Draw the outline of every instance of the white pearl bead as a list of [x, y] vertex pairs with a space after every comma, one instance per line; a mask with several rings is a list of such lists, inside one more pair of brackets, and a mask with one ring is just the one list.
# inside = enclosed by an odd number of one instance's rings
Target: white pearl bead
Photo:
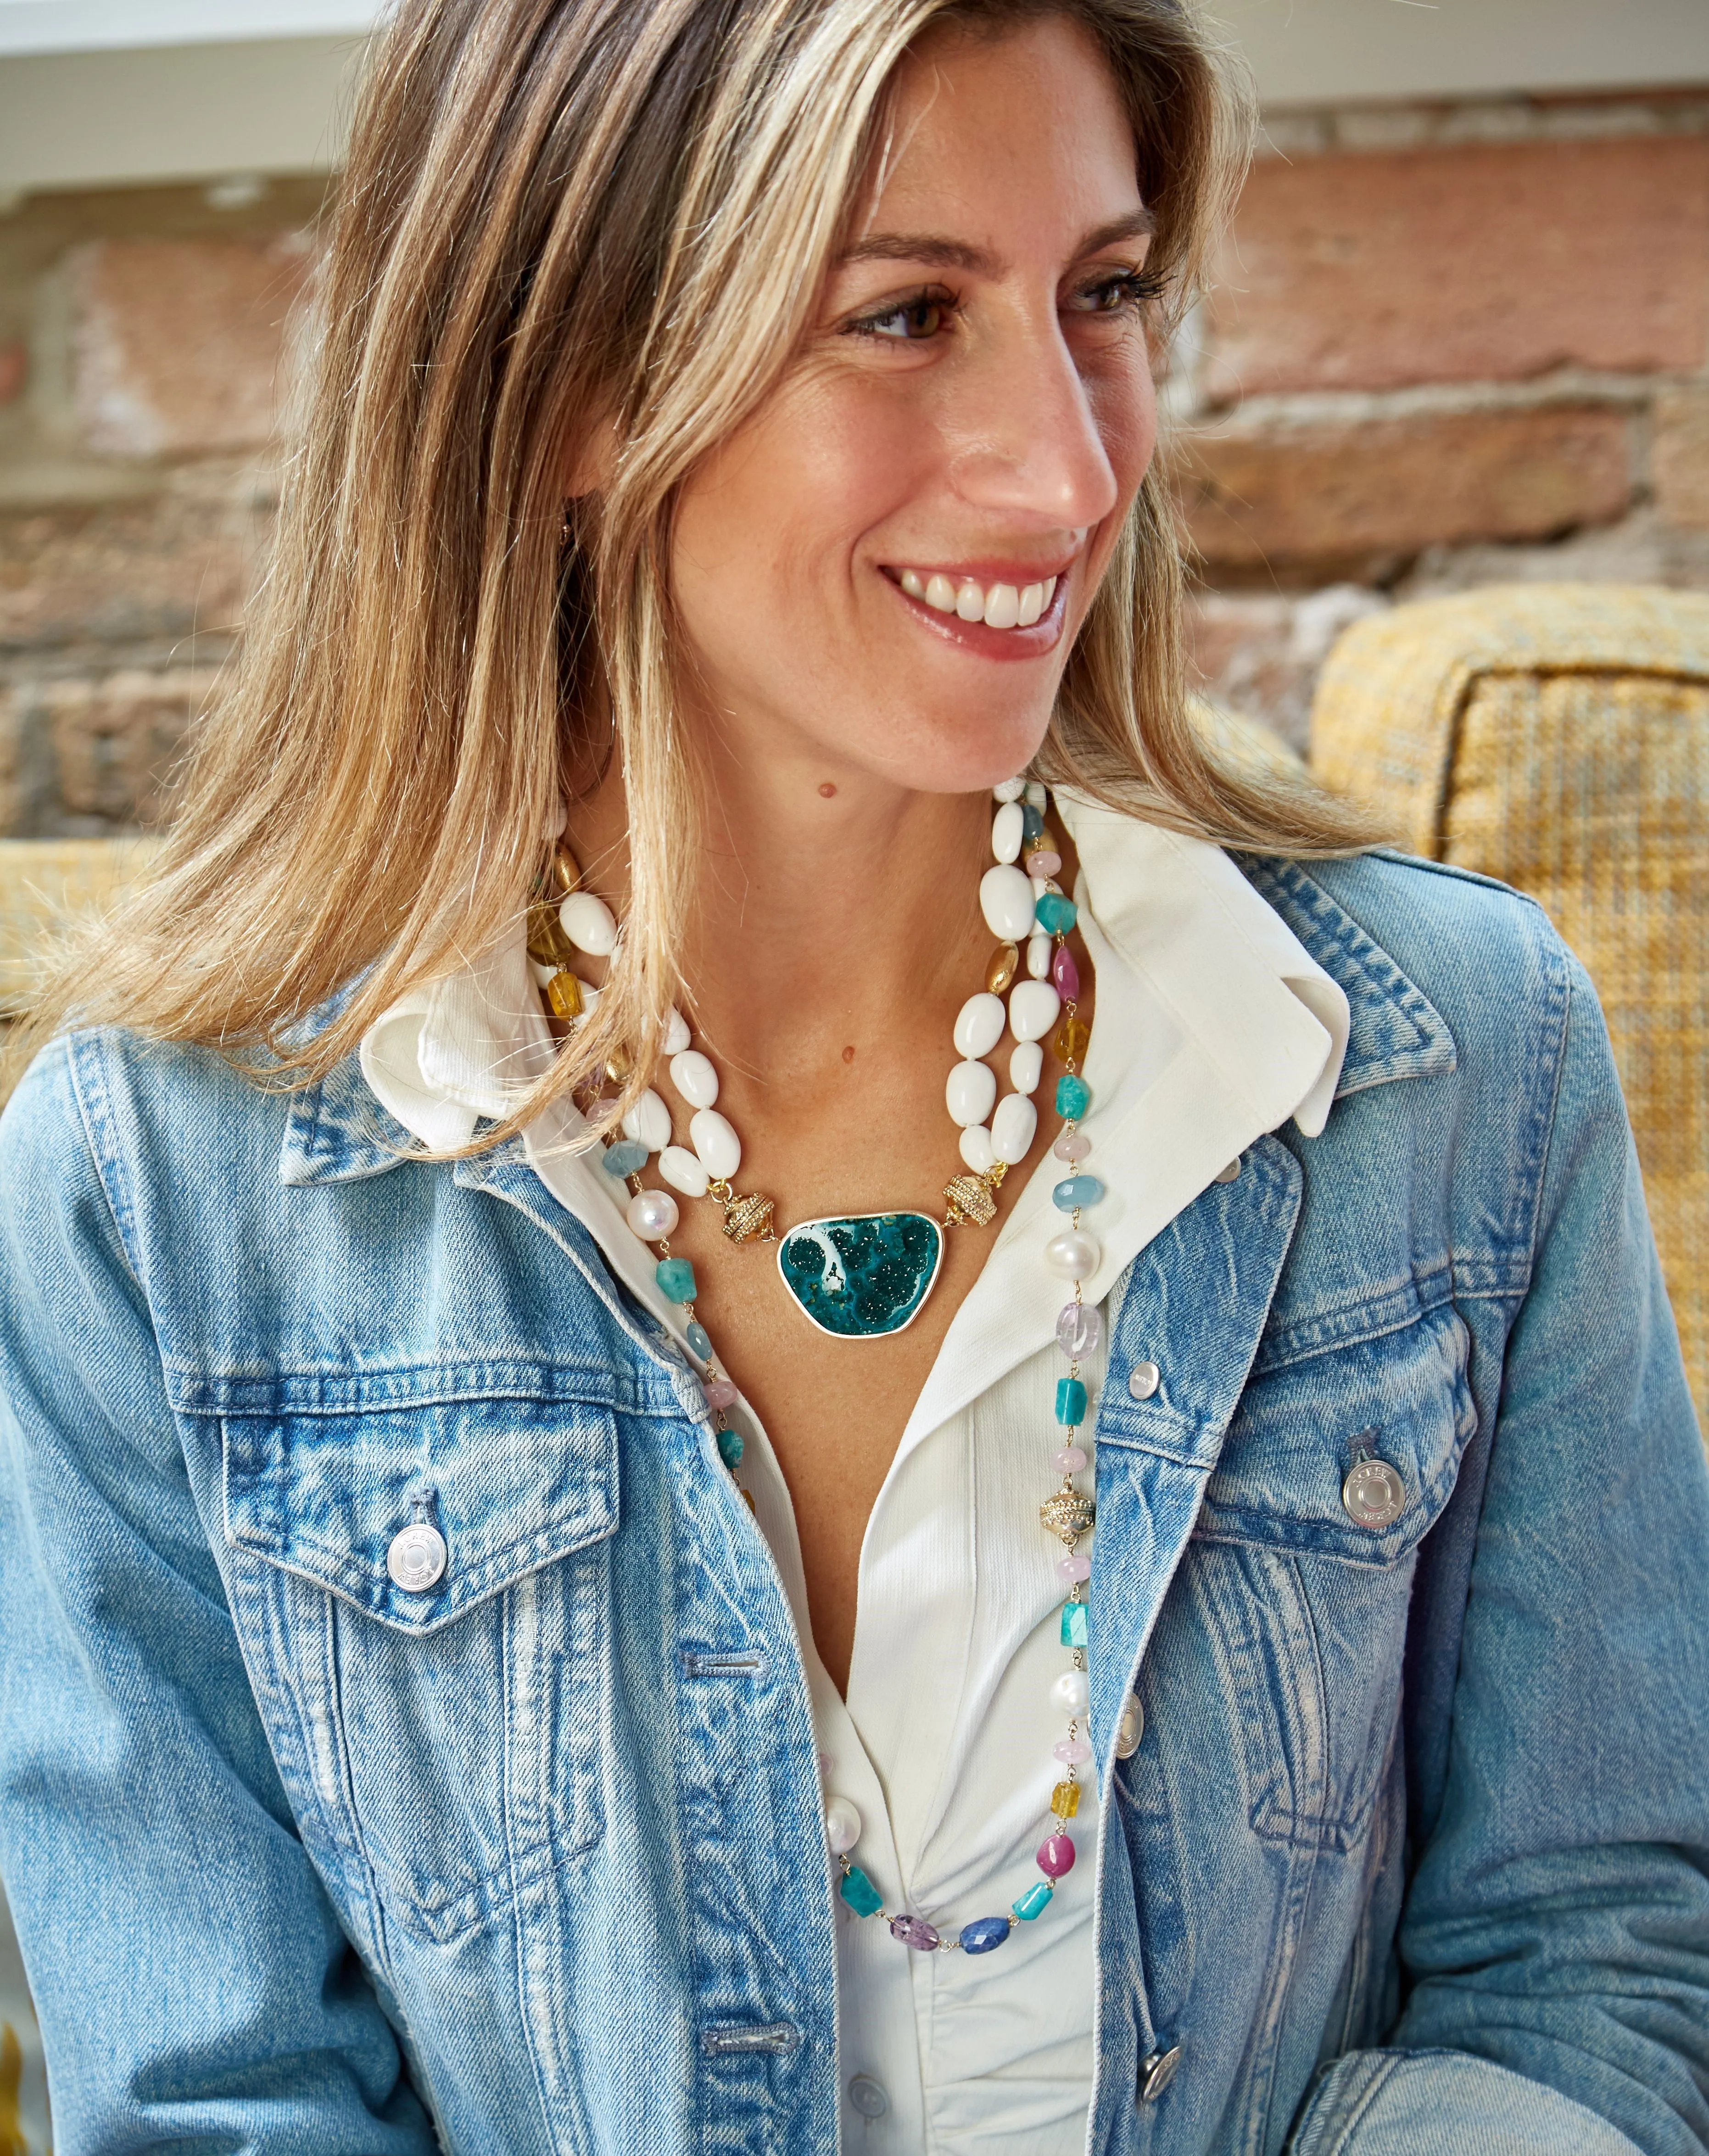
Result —
[[998, 995], [983, 992], [969, 998], [962, 1007], [955, 1023], [952, 1040], [958, 1054], [965, 1059], [979, 1059], [989, 1054], [1001, 1039], [1006, 1021], [1004, 1005]]
[[1032, 936], [1028, 942], [1026, 952], [1027, 971], [1033, 979], [1044, 980], [1050, 975], [1053, 948], [1051, 937], [1043, 932]]
[[1045, 1262], [1052, 1271], [1070, 1280], [1085, 1280], [1096, 1270], [1101, 1255], [1098, 1245], [1093, 1238], [1083, 1231], [1069, 1229], [1058, 1235], [1047, 1244], [1044, 1254]]
[[952, 1067], [946, 1083], [946, 1099], [950, 1116], [959, 1126], [984, 1123], [991, 1113], [996, 1097], [997, 1083], [995, 1075], [985, 1063], [965, 1060]]
[[617, 940], [617, 927], [613, 916], [603, 901], [587, 891], [570, 893], [561, 903], [559, 916], [563, 932], [578, 949], [594, 956], [608, 956], [614, 950]]
[[1072, 1717], [1083, 1717], [1090, 1702], [1089, 1677], [1085, 1672], [1072, 1668], [1058, 1676], [1050, 1686], [1050, 1702], [1064, 1714]]
[[715, 1106], [720, 1090], [718, 1074], [710, 1059], [699, 1051], [690, 1049], [676, 1053], [670, 1060], [669, 1069], [672, 1085], [685, 1101], [695, 1108], [709, 1109]]
[[733, 1179], [739, 1172], [742, 1155], [741, 1142], [731, 1123], [715, 1109], [702, 1108], [690, 1119], [690, 1136], [695, 1151], [711, 1177], [726, 1181]]
[[1020, 1043], [1012, 1052], [1008, 1065], [1010, 1082], [1017, 1093], [1031, 1096], [1036, 1090], [1042, 1076], [1043, 1050], [1039, 1041], [1034, 1040]]
[[671, 1142], [671, 1119], [668, 1107], [656, 1091], [648, 1088], [622, 1117], [622, 1128], [626, 1137], [644, 1143], [649, 1153], [657, 1152]]
[[1012, 864], [1018, 861], [1024, 834], [1024, 810], [1018, 800], [1005, 803], [998, 809], [993, 821], [991, 844], [993, 853], [997, 861], [1003, 864]]
[[658, 1163], [660, 1175], [675, 1189], [691, 1199], [705, 1196], [710, 1178], [706, 1167], [693, 1152], [680, 1146], [671, 1145], [663, 1150]]
[[1019, 801], [1025, 791], [1026, 783], [1024, 778], [1017, 777], [999, 783], [993, 788], [993, 797], [999, 804]]
[[654, 1240], [671, 1235], [675, 1230], [680, 1222], [680, 1209], [675, 1199], [667, 1192], [646, 1188], [631, 1199], [625, 1215], [631, 1229], [644, 1240]]
[[1036, 902], [1031, 880], [1018, 867], [1002, 864], [988, 870], [982, 877], [979, 893], [983, 912], [992, 933], [1004, 941], [1017, 941], [1029, 934], [1034, 925]]
[[1028, 1156], [1036, 1129], [1037, 1112], [1034, 1103], [1024, 1091], [1008, 1094], [998, 1105], [991, 1122], [993, 1146], [998, 1159], [1016, 1167]]
[[959, 1137], [959, 1148], [962, 1158], [969, 1169], [976, 1174], [984, 1174], [995, 1164], [996, 1158], [990, 1130], [982, 1123], [974, 1123], [962, 1128]]
[[1008, 1015], [1010, 1029], [1018, 1043], [1040, 1040], [1055, 1022], [1060, 1009], [1060, 999], [1055, 987], [1047, 981], [1029, 979], [1017, 983], [1009, 993]]
[[679, 1054], [690, 1047], [692, 1036], [688, 1024], [676, 1009], [673, 1006], [668, 1014], [662, 1051], [668, 1057]]
[[845, 1855], [858, 1845], [862, 1828], [862, 1820], [857, 1808], [845, 1797], [834, 1797], [827, 1804], [825, 1815], [828, 1846], [833, 1854]]

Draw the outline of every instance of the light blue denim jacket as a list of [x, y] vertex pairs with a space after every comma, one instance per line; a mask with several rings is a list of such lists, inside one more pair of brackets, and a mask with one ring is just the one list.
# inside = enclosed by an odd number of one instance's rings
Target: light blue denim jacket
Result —
[[[39, 1059], [1, 1126], [0, 1858], [44, 2020], [60, 2156], [120, 2150], [418, 2156], [831, 2156], [838, 2143], [834, 1926], [807, 1686], [784, 1594], [681, 1359], [511, 1145], [454, 1166], [413, 1162], [352, 1065], [291, 1099], [254, 1089], [209, 1055], [84, 1034]], [[1419, 864], [1369, 859], [1247, 872], [1350, 998], [1352, 1029], [1337, 1106], [1318, 1140], [1265, 1137], [1142, 1252], [1118, 1289], [1098, 1437], [1091, 1659], [1102, 1830], [1094, 2155], [1438, 2156], [1700, 2150], [1709, 2133], [1709, 1489], [1601, 1018], [1584, 978], [1534, 906], [1496, 886]], [[1399, 1468], [1409, 1502], [1380, 1532], [1349, 1518], [1340, 1485], [1358, 1442]], [[393, 1584], [387, 1544], [418, 1510], [446, 1535], [449, 1569], [426, 1594]], [[1138, 1752], [1112, 1760], [1114, 1717], [1136, 1681], [1148, 1717]], [[1124, 1382], [1141, 1359], [1162, 1373], [1145, 1399]]]

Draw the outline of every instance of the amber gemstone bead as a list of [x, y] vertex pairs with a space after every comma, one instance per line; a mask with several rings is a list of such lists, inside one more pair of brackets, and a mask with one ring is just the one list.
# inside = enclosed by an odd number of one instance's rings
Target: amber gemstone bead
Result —
[[530, 956], [542, 964], [564, 965], [574, 956], [575, 947], [563, 930], [559, 917], [557, 900], [546, 900], [529, 906], [526, 921], [526, 947]]
[[1051, 1798], [1051, 1811], [1059, 1817], [1066, 1820], [1075, 1816], [1079, 1808], [1080, 1792], [1078, 1784], [1071, 1781], [1062, 1781], [1055, 1785]]
[[1084, 1057], [1089, 1045], [1090, 1031], [1085, 1023], [1075, 1015], [1065, 1014], [1053, 1037], [1053, 1050], [1059, 1061], [1067, 1065], [1078, 1064]]
[[581, 874], [578, 863], [568, 848], [560, 844], [555, 851], [551, 874], [552, 881], [559, 893], [566, 895], [581, 888]]
[[605, 1065], [607, 1076], [611, 1082], [620, 1086], [625, 1082], [630, 1075], [633, 1068], [632, 1058], [626, 1050], [620, 1046], [613, 1049], [608, 1056]]
[[1017, 944], [1005, 942], [998, 947], [988, 964], [986, 978], [988, 991], [993, 994], [1002, 995], [1013, 983], [1019, 968], [1019, 956]]
[[583, 1009], [582, 983], [575, 973], [561, 969], [547, 985], [547, 998], [553, 1014], [561, 1019], [570, 1020], [580, 1015]]

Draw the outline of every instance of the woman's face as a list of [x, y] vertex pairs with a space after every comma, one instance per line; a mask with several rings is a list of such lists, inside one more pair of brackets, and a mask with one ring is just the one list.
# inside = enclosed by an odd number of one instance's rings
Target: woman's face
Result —
[[988, 40], [951, 33], [927, 41], [904, 63], [896, 84], [890, 157], [785, 377], [753, 417], [693, 475], [680, 495], [673, 567], [679, 607], [726, 752], [813, 782], [861, 773], [935, 793], [983, 788], [1025, 765], [1043, 738], [1063, 666], [1154, 449], [1156, 411], [1142, 308], [1149, 218], [1137, 187], [1133, 138], [1109, 69], [1086, 32], [1053, 16]]

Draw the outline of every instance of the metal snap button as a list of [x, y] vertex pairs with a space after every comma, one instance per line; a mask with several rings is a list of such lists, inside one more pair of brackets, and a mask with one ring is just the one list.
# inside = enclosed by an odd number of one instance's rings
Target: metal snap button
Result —
[[1387, 1528], [1405, 1510], [1408, 1501], [1406, 1486], [1398, 1471], [1388, 1462], [1369, 1454], [1356, 1458], [1343, 1481], [1341, 1499], [1347, 1514], [1357, 1525], [1374, 1532]]
[[437, 1528], [426, 1521], [418, 1520], [401, 1529], [392, 1540], [387, 1553], [387, 1571], [394, 1584], [408, 1592], [420, 1593], [432, 1588], [444, 1574], [448, 1559], [447, 1543]]
[[1145, 1718], [1143, 1706], [1137, 1693], [1130, 1693], [1125, 1701], [1117, 1725], [1114, 1745], [1115, 1757], [1126, 1759], [1137, 1750], [1143, 1738]]
[[1141, 2064], [1139, 2096], [1142, 2102], [1155, 2102], [1169, 2086], [1176, 2076], [1182, 2057], [1182, 2047], [1178, 2045], [1160, 2052], [1153, 2052]]
[[868, 2119], [876, 2119], [885, 2115], [890, 2107], [887, 2095], [877, 2081], [865, 2075], [857, 2075], [849, 2082], [848, 2092], [850, 2104], [859, 2115]]
[[1242, 1162], [1238, 1157], [1216, 1173], [1213, 1179], [1218, 1184], [1230, 1183], [1238, 1178], [1241, 1172]]
[[1142, 1361], [1134, 1366], [1128, 1377], [1128, 1388], [1131, 1396], [1137, 1399], [1145, 1399], [1155, 1394], [1160, 1383], [1160, 1371], [1156, 1364], [1149, 1361]]

